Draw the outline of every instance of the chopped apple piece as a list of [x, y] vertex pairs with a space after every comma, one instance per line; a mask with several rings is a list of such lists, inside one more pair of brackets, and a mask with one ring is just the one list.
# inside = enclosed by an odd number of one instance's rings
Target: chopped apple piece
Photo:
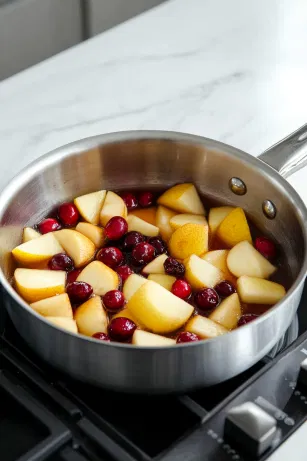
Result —
[[224, 219], [221, 223], [216, 232], [217, 236], [223, 244], [230, 248], [235, 246], [239, 242], [247, 240], [248, 242], [252, 243], [252, 239], [248, 223], [243, 209], [238, 207], [232, 210]]
[[227, 260], [228, 269], [237, 277], [244, 275], [267, 279], [278, 269], [274, 266], [263, 256], [247, 241], [242, 241], [236, 245], [230, 250], [228, 255]]
[[151, 280], [157, 283], [169, 291], [171, 291], [173, 285], [176, 280], [176, 277], [164, 274], [151, 274], [148, 276], [148, 280]]
[[106, 311], [104, 310], [100, 296], [94, 296], [84, 303], [77, 308], [75, 312], [75, 319], [78, 327], [79, 333], [87, 336], [91, 336], [96, 333], [99, 332], [107, 333], [108, 317]]
[[132, 320], [139, 328], [143, 328], [143, 326], [136, 317], [132, 315], [130, 311], [129, 312], [127, 308], [125, 308], [123, 309], [115, 314], [116, 315], [112, 316], [112, 319], [120, 317], [127, 318], [130, 320]]
[[124, 284], [123, 291], [124, 296], [127, 301], [131, 298], [134, 294], [147, 280], [147, 279], [137, 274], [131, 274], [126, 280]]
[[87, 283], [91, 285], [93, 289], [93, 292], [95, 295], [102, 296], [109, 291], [112, 290], [118, 289], [119, 285], [119, 277], [117, 273], [109, 267], [103, 263], [99, 261], [93, 261], [84, 268], [81, 272], [77, 278], [77, 281], [82, 281]]
[[47, 233], [36, 238], [28, 241], [16, 247], [11, 251], [15, 259], [20, 263], [27, 266], [32, 266], [38, 263], [46, 261], [56, 254], [60, 253], [64, 251], [62, 247], [52, 233]]
[[71, 229], [64, 229], [54, 232], [54, 235], [69, 256], [73, 259], [75, 267], [77, 268], [81, 267], [90, 262], [93, 258], [95, 254], [96, 248], [93, 242], [87, 237], [81, 233]]
[[164, 265], [165, 260], [169, 257], [165, 254], [161, 254], [143, 268], [143, 273], [148, 274], [165, 274]]
[[237, 287], [238, 293], [242, 302], [254, 304], [273, 305], [280, 301], [285, 295], [286, 291], [284, 287], [280, 284], [270, 281], [259, 278], [247, 276], [241, 276], [237, 282]]
[[160, 196], [158, 200], [158, 204], [172, 209], [179, 212], [186, 213], [205, 215], [205, 210], [195, 187], [192, 183], [182, 183], [174, 186], [169, 189]]
[[146, 347], [162, 347], [176, 344], [176, 340], [159, 335], [144, 331], [140, 330], [135, 330], [135, 331], [132, 338], [132, 344], [139, 346]]
[[242, 315], [240, 302], [239, 297], [237, 293], [233, 293], [233, 294], [223, 300], [219, 306], [209, 315], [209, 319], [217, 323], [230, 330], [236, 327], [241, 316]]
[[14, 273], [14, 277], [17, 291], [27, 302], [31, 303], [60, 294], [65, 293], [66, 272], [62, 271], [39, 270], [33, 269], [17, 268]]
[[127, 308], [145, 327], [155, 333], [168, 333], [174, 331], [183, 326], [185, 322], [189, 319], [193, 312], [193, 307], [181, 299], [174, 295], [158, 284], [152, 281], [148, 281], [140, 287], [128, 301]]
[[149, 237], [153, 237], [158, 236], [159, 232], [159, 228], [155, 226], [152, 225], [136, 216], [130, 214], [127, 218], [128, 227], [128, 231], [135, 231], [139, 232], [144, 235]]
[[89, 238], [94, 244], [97, 248], [98, 248], [102, 247], [106, 239], [104, 233], [104, 229], [95, 225], [91, 224], [92, 223], [79, 222], [76, 227], [76, 231], [77, 231]]
[[214, 287], [218, 283], [224, 279], [224, 275], [222, 271], [208, 262], [202, 259], [195, 255], [191, 255], [189, 259], [185, 261], [185, 267], [186, 269], [185, 276], [187, 280], [191, 285], [193, 289], [198, 289], [210, 287]]
[[100, 214], [100, 223], [104, 228], [107, 223], [112, 217], [116, 216], [120, 216], [126, 218], [128, 213], [127, 212], [127, 208], [122, 198], [118, 195], [112, 191], [108, 191], [102, 208]]
[[170, 219], [170, 226], [171, 226], [173, 230], [175, 230], [186, 224], [197, 224], [206, 225], [208, 224], [206, 219], [205, 216], [190, 214], [178, 214], [176, 215]]
[[156, 216], [156, 225], [159, 229], [162, 237], [167, 243], [169, 239], [173, 232], [173, 231], [170, 225], [170, 220], [172, 217], [177, 215], [177, 212], [175, 212], [163, 206], [158, 206]]
[[59, 317], [49, 316], [44, 318], [56, 326], [64, 329], [73, 333], [78, 333], [78, 329], [75, 320], [72, 319], [67, 317]]
[[228, 332], [229, 330], [219, 324], [208, 318], [198, 315], [196, 315], [189, 320], [185, 327], [185, 331], [188, 331], [197, 335], [202, 339], [210, 339], [224, 334]]
[[186, 224], [176, 230], [172, 235], [169, 241], [169, 246], [170, 254], [175, 258], [184, 260], [193, 254], [200, 255], [208, 251], [208, 226], [199, 224]]
[[88, 222], [95, 225], [99, 224], [99, 219], [101, 210], [105, 200], [107, 192], [106, 190], [101, 190], [96, 192], [87, 194], [76, 198], [74, 201], [74, 203], [78, 209], [79, 212], [84, 219]]
[[43, 316], [64, 317], [73, 318], [73, 313], [70, 301], [68, 295], [65, 293], [58, 295], [37, 301], [29, 305], [34, 309], [34, 310]]
[[234, 207], [228, 206], [222, 206], [220, 207], [210, 208], [208, 219], [210, 231], [213, 235], [221, 223], [232, 210], [234, 210]]
[[37, 238], [41, 236], [41, 234], [37, 231], [34, 229], [30, 227], [25, 227], [23, 230], [23, 235], [22, 239], [23, 243], [24, 243]]
[[224, 279], [229, 281], [235, 284], [236, 282], [236, 278], [229, 270], [227, 264], [227, 259], [229, 252], [229, 250], [214, 250], [206, 253], [205, 255], [201, 256], [201, 259], [203, 259], [219, 269], [224, 273]]
[[155, 207], [148, 207], [150, 208], [139, 209], [133, 210], [128, 213], [131, 215], [132, 215], [136, 216], [150, 224], [156, 226], [156, 214], [157, 208]]

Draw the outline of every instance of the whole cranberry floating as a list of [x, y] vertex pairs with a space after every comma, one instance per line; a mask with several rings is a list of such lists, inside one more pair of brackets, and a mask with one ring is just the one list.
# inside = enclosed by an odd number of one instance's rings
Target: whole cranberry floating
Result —
[[49, 260], [48, 264], [48, 268], [51, 270], [70, 271], [73, 269], [74, 265], [73, 261], [67, 254], [63, 253], [60, 253], [55, 255]]
[[125, 192], [121, 194], [121, 196], [127, 207], [127, 208], [129, 211], [134, 209], [138, 207], [138, 201], [136, 197], [133, 193], [129, 192]]
[[67, 285], [71, 283], [75, 282], [82, 270], [83, 269], [75, 269], [71, 271], [67, 274], [67, 279], [66, 281]]
[[178, 345], [179, 343], [183, 343], [199, 341], [200, 339], [201, 338], [197, 335], [191, 332], [182, 332], [178, 335], [176, 343], [177, 341]]
[[204, 310], [213, 309], [218, 305], [220, 300], [218, 295], [216, 291], [214, 289], [210, 288], [206, 288], [196, 292], [195, 297], [194, 299], [197, 306], [199, 308]]
[[109, 291], [104, 295], [102, 299], [104, 304], [106, 308], [112, 311], [115, 311], [121, 308], [122, 308], [125, 303], [125, 298], [123, 294], [120, 290], [113, 290]]
[[73, 304], [79, 304], [84, 302], [87, 301], [92, 294], [93, 290], [92, 286], [85, 282], [80, 281], [76, 281], [67, 285], [66, 290], [68, 295], [70, 299]]
[[183, 264], [178, 261], [175, 258], [169, 257], [165, 260], [164, 265], [164, 269], [166, 274], [168, 275], [172, 275], [176, 277], [183, 277], [185, 272], [185, 268]]
[[56, 231], [61, 229], [61, 226], [59, 222], [55, 219], [51, 218], [47, 218], [40, 223], [38, 224], [38, 228], [41, 234], [45, 234], [51, 232]]
[[125, 282], [128, 277], [134, 273], [134, 271], [127, 265], [121, 265], [123, 266], [119, 266], [116, 270], [119, 276], [121, 277], [123, 283], [124, 282]]
[[98, 332], [94, 334], [93, 333], [92, 337], [100, 340], [110, 342], [110, 339], [108, 335], [102, 332]]
[[109, 336], [113, 339], [119, 341], [124, 341], [129, 340], [132, 336], [136, 328], [136, 324], [131, 320], [127, 318], [123, 317], [118, 317], [110, 321], [108, 328]]
[[121, 251], [118, 248], [114, 247], [104, 247], [106, 248], [101, 248], [98, 252], [95, 258], [111, 268], [115, 268], [121, 264], [123, 260], [123, 255]]
[[229, 282], [225, 280], [217, 284], [214, 288], [220, 297], [224, 298], [229, 296], [236, 292], [236, 290], [232, 283]]
[[273, 259], [276, 257], [276, 253], [277, 253], [275, 244], [268, 238], [266, 237], [257, 237], [255, 240], [255, 247], [265, 258], [269, 259]]
[[67, 227], [72, 227], [76, 225], [79, 219], [79, 213], [77, 207], [73, 204], [75, 203], [67, 202], [59, 206], [58, 211], [58, 216], [63, 225]]
[[151, 206], [154, 202], [154, 195], [152, 192], [148, 192], [148, 191], [146, 192], [141, 192], [139, 195], [139, 205], [144, 208], [147, 207]]
[[147, 264], [154, 259], [155, 255], [155, 249], [151, 244], [144, 242], [142, 242], [135, 246], [135, 247], [132, 252], [132, 254], [133, 262], [137, 265], [143, 265]]
[[151, 237], [150, 239], [149, 237], [148, 243], [150, 243], [154, 247], [156, 251], [156, 255], [159, 255], [167, 252], [167, 247], [165, 242], [159, 237]]
[[113, 216], [107, 223], [105, 227], [105, 234], [108, 239], [113, 240], [119, 240], [128, 230], [128, 225], [126, 220], [120, 216]]
[[259, 317], [258, 315], [254, 314], [245, 314], [241, 316], [238, 322], [238, 326], [241, 326], [246, 324], [252, 321], [253, 321]]
[[122, 248], [126, 251], [132, 251], [135, 246], [140, 243], [145, 241], [145, 236], [140, 233], [141, 232], [133, 231], [129, 231], [124, 237]]
[[172, 288], [172, 290], [171, 290], [173, 294], [182, 299], [184, 299], [188, 298], [191, 294], [191, 286], [184, 280], [177, 280], [173, 283]]

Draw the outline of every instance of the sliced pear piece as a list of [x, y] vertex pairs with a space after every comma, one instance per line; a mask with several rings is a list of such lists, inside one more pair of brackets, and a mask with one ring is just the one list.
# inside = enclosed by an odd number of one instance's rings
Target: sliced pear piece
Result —
[[87, 283], [91, 285], [93, 289], [93, 292], [95, 295], [102, 296], [109, 291], [112, 290], [118, 289], [119, 285], [119, 277], [117, 273], [109, 267], [103, 263], [99, 261], [93, 261], [84, 268], [81, 272], [77, 278], [77, 281], [82, 281]]
[[136, 291], [147, 281], [147, 279], [137, 274], [131, 274], [126, 280], [123, 287], [123, 293], [126, 300], [127, 301], [131, 298]]
[[93, 242], [87, 237], [79, 232], [75, 230], [69, 229], [63, 229], [58, 231], [54, 232], [54, 235], [69, 256], [73, 259], [75, 267], [77, 268], [81, 267], [90, 262], [93, 258], [95, 254], [96, 248]]
[[74, 203], [78, 209], [79, 212], [84, 219], [88, 222], [95, 225], [99, 224], [100, 213], [106, 197], [107, 191], [105, 190], [101, 190], [96, 192], [91, 193], [78, 197], [74, 201]]
[[60, 294], [65, 293], [66, 276], [66, 272], [62, 271], [56, 271], [32, 269], [17, 268], [14, 273], [14, 277], [17, 291], [27, 302], [31, 303]]
[[186, 213], [205, 215], [205, 210], [195, 187], [192, 183], [184, 183], [173, 186], [169, 189], [160, 196], [158, 200], [158, 204], [172, 209], [179, 212]]
[[42, 262], [46, 261], [56, 254], [64, 252], [63, 248], [52, 233], [47, 233], [36, 238], [28, 241], [16, 247], [11, 251], [16, 261], [26, 266], [30, 266]]
[[186, 224], [197, 224], [206, 225], [208, 224], [206, 219], [205, 216], [190, 214], [178, 214], [176, 215], [170, 219], [170, 226], [171, 226], [173, 230], [175, 230]]
[[247, 241], [242, 241], [233, 247], [229, 252], [227, 259], [227, 264], [230, 271], [237, 277], [244, 275], [267, 279], [278, 269], [274, 266], [263, 256]]
[[148, 276], [148, 280], [151, 280], [157, 283], [169, 291], [171, 291], [173, 285], [176, 280], [176, 277], [164, 274], [151, 274]]
[[97, 248], [101, 248], [104, 244], [106, 239], [104, 231], [104, 229], [95, 225], [91, 224], [92, 223], [79, 222], [77, 225], [75, 230], [79, 232], [84, 235], [92, 241], [96, 247]]
[[30, 305], [36, 312], [43, 316], [64, 317], [73, 318], [73, 313], [70, 301], [68, 295], [65, 293], [59, 295], [53, 296], [49, 298], [40, 300], [35, 302]]
[[197, 255], [201, 255], [208, 251], [208, 226], [200, 224], [186, 224], [176, 230], [172, 235], [169, 241], [169, 250], [171, 255], [175, 258], [184, 260], [193, 254]]
[[152, 225], [136, 216], [130, 214], [127, 218], [128, 227], [128, 231], [135, 231], [139, 232], [144, 235], [150, 237], [154, 237], [159, 235], [159, 228], [155, 226]]
[[120, 317], [127, 318], [130, 320], [132, 320], [139, 328], [143, 328], [143, 326], [136, 317], [132, 315], [132, 313], [126, 308], [123, 309], [112, 316], [112, 319]]
[[237, 282], [237, 288], [239, 296], [242, 302], [254, 304], [273, 305], [280, 301], [285, 295], [286, 291], [284, 287], [280, 284], [270, 281], [259, 278], [247, 276], [241, 276]]
[[176, 340], [159, 335], [137, 329], [134, 333], [132, 339], [132, 344], [139, 346], [146, 347], [162, 347], [176, 344]]
[[208, 318], [198, 315], [196, 315], [189, 320], [185, 327], [185, 331], [193, 333], [197, 335], [202, 339], [210, 339], [224, 334], [229, 331], [224, 327]]
[[150, 224], [156, 226], [156, 216], [157, 208], [155, 207], [148, 207], [150, 208], [139, 209], [133, 210], [128, 213], [131, 215], [132, 215], [136, 216]]
[[23, 230], [23, 234], [22, 239], [23, 243], [24, 243], [37, 238], [41, 236], [41, 234], [37, 231], [34, 229], [30, 227], [25, 227]]
[[87, 336], [91, 336], [96, 333], [99, 332], [107, 333], [108, 317], [106, 312], [104, 309], [100, 296], [94, 296], [84, 303], [77, 308], [75, 312], [75, 320], [77, 324], [79, 333]]
[[161, 236], [167, 243], [173, 232], [173, 230], [170, 224], [170, 219], [178, 214], [177, 213], [163, 206], [158, 206], [156, 216], [156, 225], [159, 229]]
[[216, 232], [216, 235], [222, 243], [226, 245], [228, 248], [232, 248], [238, 243], [245, 240], [252, 243], [252, 239], [248, 223], [243, 209], [238, 207], [232, 210], [221, 223]]
[[209, 319], [217, 323], [230, 330], [236, 327], [240, 318], [242, 314], [240, 302], [239, 297], [237, 293], [233, 293], [233, 294], [223, 300], [219, 306], [209, 315]]
[[213, 235], [221, 223], [232, 210], [234, 210], [234, 207], [228, 206], [223, 206], [219, 207], [215, 207], [210, 209], [208, 219], [210, 231]]
[[100, 223], [104, 228], [107, 223], [112, 217], [116, 216], [120, 216], [126, 218], [128, 213], [127, 212], [127, 208], [122, 198], [118, 195], [112, 191], [108, 191], [102, 208], [100, 214]]
[[185, 269], [186, 267], [185, 277], [192, 287], [194, 289], [198, 289], [210, 287], [214, 287], [218, 283], [224, 279], [224, 275], [222, 271], [216, 267], [204, 260], [195, 255], [193, 255], [185, 261]]
[[229, 250], [214, 250], [206, 253], [205, 255], [201, 256], [201, 259], [203, 259], [216, 267], [221, 270], [224, 274], [224, 279], [229, 281], [235, 284], [236, 282], [236, 278], [229, 270], [227, 264], [227, 259], [229, 252]]
[[143, 268], [142, 272], [146, 274], [164, 274], [165, 272], [164, 267], [164, 263], [168, 256], [164, 254], [161, 254]]
[[44, 318], [56, 326], [64, 329], [70, 332], [74, 333], [78, 333], [78, 329], [75, 320], [72, 319], [67, 317], [57, 317], [49, 316]]

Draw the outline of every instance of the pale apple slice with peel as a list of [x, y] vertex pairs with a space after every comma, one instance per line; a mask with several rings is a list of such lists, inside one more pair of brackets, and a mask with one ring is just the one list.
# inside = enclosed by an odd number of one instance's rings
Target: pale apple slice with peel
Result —
[[23, 234], [22, 239], [23, 243], [24, 243], [37, 238], [41, 236], [41, 234], [37, 231], [34, 229], [30, 227], [25, 227], [23, 230]]
[[194, 254], [199, 256], [208, 251], [208, 227], [207, 225], [191, 223], [192, 224], [186, 224], [176, 229], [170, 238], [169, 243], [169, 250], [171, 255], [175, 258], [183, 260]]
[[69, 256], [73, 259], [75, 267], [77, 268], [81, 267], [90, 262], [93, 258], [95, 254], [96, 248], [93, 242], [87, 237], [81, 233], [71, 229], [64, 229], [54, 232], [54, 235]]
[[198, 315], [196, 315], [189, 320], [185, 327], [185, 331], [193, 333], [197, 335], [202, 339], [210, 339], [224, 334], [228, 332], [229, 330], [219, 324], [208, 318]]
[[227, 265], [229, 270], [237, 277], [244, 275], [267, 279], [278, 269], [274, 266], [263, 256], [247, 241], [242, 241], [233, 247], [229, 252], [227, 259]]
[[169, 333], [176, 330], [184, 325], [184, 324], [193, 313], [193, 308], [192, 306], [168, 291], [160, 285], [152, 281], [149, 280], [139, 288], [130, 299], [127, 304], [127, 308], [146, 328], [154, 333]]
[[168, 346], [176, 344], [176, 342], [174, 339], [155, 334], [145, 331], [140, 330], [136, 329], [134, 333], [132, 339], [132, 344], [143, 347], [161, 347]]
[[230, 330], [236, 327], [240, 318], [242, 314], [239, 296], [237, 293], [233, 293], [233, 294], [223, 300], [219, 306], [209, 315], [209, 319], [217, 323]]
[[157, 283], [169, 291], [171, 291], [173, 285], [176, 280], [176, 277], [164, 274], [151, 274], [148, 276], [148, 280], [151, 280]]
[[173, 232], [172, 226], [171, 228], [170, 224], [170, 219], [178, 214], [177, 213], [165, 207], [160, 205], [157, 209], [156, 216], [156, 225], [159, 229], [162, 238], [167, 242], [171, 236]]
[[136, 317], [132, 315], [132, 313], [126, 308], [123, 309], [112, 316], [112, 319], [120, 317], [123, 318], [128, 318], [128, 319], [133, 321], [139, 328], [144, 328], [144, 327]]
[[75, 312], [75, 320], [77, 324], [79, 333], [87, 336], [91, 336], [96, 333], [100, 332], [107, 333], [108, 319], [107, 313], [104, 309], [100, 296], [94, 296], [84, 303], [77, 308]]
[[237, 282], [237, 288], [239, 296], [242, 302], [254, 304], [273, 305], [277, 303], [286, 295], [286, 291], [284, 287], [280, 284], [274, 282], [259, 278], [247, 276], [241, 276]]
[[99, 191], [80, 196], [75, 199], [74, 202], [81, 216], [88, 222], [95, 225], [99, 224], [100, 214], [102, 208], [106, 197], [107, 191], [105, 190], [101, 190]]
[[124, 283], [123, 289], [123, 293], [126, 300], [127, 302], [134, 294], [143, 284], [147, 282], [147, 279], [137, 274], [131, 274], [126, 280]]
[[206, 261], [195, 255], [191, 255], [185, 262], [185, 266], [186, 270], [185, 275], [186, 280], [189, 282], [193, 289], [198, 289], [210, 287], [214, 287], [218, 283], [224, 279], [224, 275], [222, 271], [213, 265]]
[[144, 235], [150, 237], [154, 237], [159, 235], [159, 228], [149, 223], [134, 215], [128, 215], [127, 219], [128, 227], [128, 231], [135, 231], [139, 232]]
[[54, 325], [61, 328], [73, 333], [78, 333], [78, 329], [75, 320], [72, 319], [67, 317], [59, 317], [49, 316], [44, 318]]
[[222, 271], [224, 275], [224, 279], [229, 281], [234, 284], [236, 283], [236, 278], [229, 270], [227, 264], [227, 259], [229, 252], [229, 250], [214, 250], [206, 253], [205, 255], [201, 256], [201, 259], [203, 259], [216, 267]]
[[122, 198], [118, 195], [112, 191], [108, 191], [102, 208], [100, 214], [100, 223], [104, 228], [107, 223], [112, 217], [116, 216], [120, 216], [126, 218], [128, 213], [127, 212], [127, 208]]
[[17, 268], [14, 273], [14, 278], [17, 290], [24, 300], [31, 303], [60, 294], [65, 293], [66, 276], [66, 272], [62, 271], [56, 271], [32, 269], [21, 268]]
[[152, 261], [145, 266], [142, 271], [145, 274], [165, 274], [164, 265], [164, 263], [168, 257], [167, 255], [163, 254], [161, 254]]
[[213, 235], [221, 223], [226, 217], [234, 208], [235, 207], [227, 206], [222, 206], [218, 207], [214, 207], [210, 209], [209, 213], [208, 220], [210, 231]]
[[44, 262], [46, 261], [56, 254], [64, 252], [63, 248], [55, 237], [53, 233], [47, 233], [29, 241], [21, 244], [13, 249], [12, 253], [17, 262], [21, 263], [22, 265], [30, 267], [38, 263]]
[[182, 226], [186, 224], [199, 224], [206, 225], [208, 224], [206, 219], [205, 216], [192, 214], [179, 214], [177, 215], [176, 215], [170, 219], [170, 226], [171, 226], [173, 230], [175, 230]]
[[119, 285], [119, 277], [117, 273], [109, 267], [103, 263], [99, 261], [93, 261], [85, 267], [81, 272], [77, 278], [77, 281], [82, 281], [87, 283], [92, 286], [94, 295], [102, 296], [109, 291], [113, 290], [118, 289]]
[[73, 318], [73, 313], [69, 297], [66, 293], [65, 293], [37, 301], [29, 305], [35, 310], [35, 311], [43, 316], [64, 317]]
[[92, 223], [79, 222], [77, 225], [75, 230], [79, 232], [84, 235], [92, 241], [96, 247], [97, 248], [101, 248], [104, 244], [106, 239], [104, 229], [96, 225], [90, 224]]
[[172, 209], [179, 212], [192, 214], [205, 215], [205, 210], [194, 184], [190, 183], [183, 183], [174, 186], [170, 188], [160, 196], [158, 200], [158, 204]]

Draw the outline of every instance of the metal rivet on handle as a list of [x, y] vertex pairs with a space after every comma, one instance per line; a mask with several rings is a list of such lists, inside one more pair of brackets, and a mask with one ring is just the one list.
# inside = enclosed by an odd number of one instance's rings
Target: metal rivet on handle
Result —
[[276, 217], [277, 211], [275, 206], [273, 202], [269, 200], [264, 200], [262, 204], [262, 209], [265, 216], [269, 219], [273, 219]]
[[230, 179], [229, 184], [231, 191], [237, 195], [245, 195], [247, 191], [246, 185], [245, 184], [240, 178], [234, 177]]

